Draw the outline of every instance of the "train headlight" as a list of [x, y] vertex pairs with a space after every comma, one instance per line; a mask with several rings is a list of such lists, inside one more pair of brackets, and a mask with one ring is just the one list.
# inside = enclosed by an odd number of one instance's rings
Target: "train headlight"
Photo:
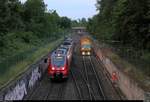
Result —
[[53, 68], [52, 66], [52, 70], [55, 70], [54, 66]]
[[85, 52], [82, 52], [82, 55], [85, 55]]
[[62, 67], [62, 70], [65, 70], [65, 67]]
[[86, 54], [90, 55], [92, 53], [89, 52]]

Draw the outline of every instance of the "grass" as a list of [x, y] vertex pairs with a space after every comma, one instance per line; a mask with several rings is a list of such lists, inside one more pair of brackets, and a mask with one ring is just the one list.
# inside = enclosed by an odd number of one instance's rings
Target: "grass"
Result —
[[52, 50], [59, 44], [60, 44], [63, 39], [62, 38], [60, 39], [55, 41], [51, 43], [49, 43], [44, 46], [40, 47], [36, 50], [29, 54], [28, 57], [25, 58], [25, 59], [18, 62], [14, 65], [9, 67], [7, 71], [6, 70], [5, 74], [0, 74], [0, 89], [6, 85], [17, 77], [23, 73], [28, 69], [30, 65], [34, 63], [43, 57]]

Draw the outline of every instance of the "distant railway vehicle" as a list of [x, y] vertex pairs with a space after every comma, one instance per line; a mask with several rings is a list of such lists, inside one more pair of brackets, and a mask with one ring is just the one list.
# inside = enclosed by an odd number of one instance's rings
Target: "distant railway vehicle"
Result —
[[81, 38], [80, 41], [80, 49], [81, 55], [85, 56], [86, 55], [91, 55], [92, 53], [92, 40], [89, 38], [91, 37], [85, 36]]

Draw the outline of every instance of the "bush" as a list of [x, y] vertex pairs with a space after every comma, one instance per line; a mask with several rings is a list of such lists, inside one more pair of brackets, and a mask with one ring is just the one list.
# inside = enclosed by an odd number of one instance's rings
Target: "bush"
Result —
[[23, 41], [24, 42], [29, 44], [30, 43], [34, 44], [35, 43], [38, 41], [38, 37], [37, 36], [32, 33], [34, 32], [22, 32], [18, 34]]
[[150, 52], [145, 53], [142, 57], [141, 55], [141, 59], [145, 60], [146, 62], [150, 63]]

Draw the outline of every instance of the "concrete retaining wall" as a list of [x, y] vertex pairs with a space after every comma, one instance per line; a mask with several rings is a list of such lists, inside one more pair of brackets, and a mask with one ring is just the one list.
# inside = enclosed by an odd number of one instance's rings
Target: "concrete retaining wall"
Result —
[[0, 89], [0, 101], [9, 100], [23, 100], [23, 99], [29, 92], [33, 91], [33, 87], [39, 82], [46, 70], [48, 66], [48, 63], [46, 63], [45, 64], [44, 59], [48, 58], [48, 57], [50, 53], [38, 61], [34, 64], [29, 67], [31, 68], [28, 68], [28, 70], [20, 75], [15, 79], [12, 81], [6, 86], [2, 89]]
[[[45, 64], [43, 60], [40, 60], [42, 61], [35, 63], [37, 64], [30, 66], [32, 67], [28, 69], [30, 70], [27, 70], [24, 74], [20, 76], [14, 81], [13, 81], [8, 85], [4, 88], [0, 90], [0, 101], [5, 100], [22, 100], [28, 93], [40, 79], [43, 73], [42, 69], [43, 70], [44, 68], [44, 71], [47, 67], [46, 68], [47, 64], [46, 62]], [[41, 66], [42, 64], [42, 68]]]
[[104, 55], [98, 45], [96, 46], [95, 47], [95, 51], [96, 55], [102, 62], [105, 68], [106, 68], [110, 75], [112, 75], [113, 72], [116, 72], [118, 77], [118, 83], [119, 87], [127, 98], [127, 99], [132, 100], [143, 100], [149, 97], [148, 95], [146, 98], [145, 94], [148, 94], [144, 92], [138, 85], [135, 81], [130, 78], [123, 72], [117, 68], [117, 67], [110, 59], [105, 56]]

